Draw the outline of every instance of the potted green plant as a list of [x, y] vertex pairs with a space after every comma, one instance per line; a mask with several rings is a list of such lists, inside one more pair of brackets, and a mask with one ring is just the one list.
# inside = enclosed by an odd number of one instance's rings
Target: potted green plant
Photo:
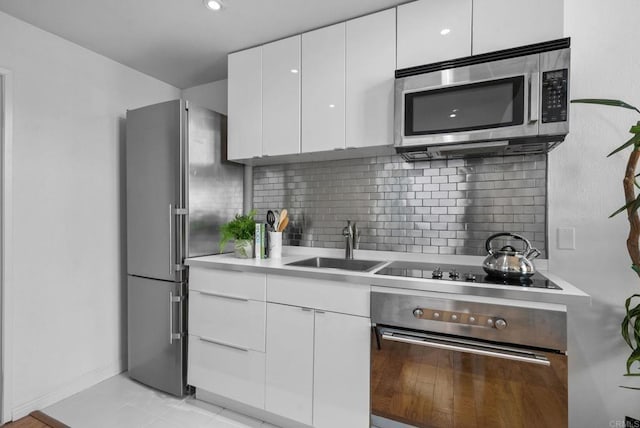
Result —
[[235, 245], [234, 254], [240, 258], [253, 258], [253, 248], [255, 229], [255, 220], [256, 210], [251, 210], [248, 214], [244, 215], [236, 214], [235, 218], [220, 227], [221, 237], [219, 246], [222, 253], [226, 245], [231, 240], [235, 240]]
[[[609, 216], [610, 218], [626, 210], [630, 228], [627, 240], [627, 249], [632, 262], [631, 267], [640, 278], [640, 217], [638, 211], [640, 207], [640, 194], [636, 194], [636, 188], [640, 189], [640, 184], [636, 178], [640, 175], [637, 170], [640, 159], [640, 120], [630, 128], [631, 138], [611, 152], [607, 157], [611, 156], [627, 148], [632, 148], [626, 167], [625, 175], [623, 181], [623, 186], [625, 198], [625, 204]], [[634, 363], [640, 363], [640, 294], [634, 294], [625, 300], [625, 315], [621, 324], [621, 333], [624, 340], [631, 349], [631, 353], [626, 362], [626, 376], [640, 376], [640, 366], [636, 365], [634, 370]], [[611, 106], [634, 110], [640, 114], [639, 109], [623, 101], [611, 99], [577, 99], [570, 102], [575, 103], [584, 103]], [[622, 386], [626, 388], [640, 390], [640, 387]]]

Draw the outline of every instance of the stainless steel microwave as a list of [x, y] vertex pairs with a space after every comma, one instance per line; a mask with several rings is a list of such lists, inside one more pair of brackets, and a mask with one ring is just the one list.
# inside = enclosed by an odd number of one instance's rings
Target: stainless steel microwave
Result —
[[395, 90], [395, 150], [410, 161], [423, 159], [460, 157], [482, 155], [511, 155], [527, 153], [545, 153], [563, 141], [569, 130], [569, 114], [570, 38], [557, 40], [396, 71]]

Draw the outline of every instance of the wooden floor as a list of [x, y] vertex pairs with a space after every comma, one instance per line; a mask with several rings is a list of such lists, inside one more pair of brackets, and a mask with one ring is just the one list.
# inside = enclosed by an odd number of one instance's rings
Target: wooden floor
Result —
[[39, 411], [35, 411], [29, 415], [20, 419], [17, 421], [10, 422], [1, 426], [0, 428], [69, 428], [68, 426], [58, 421]]

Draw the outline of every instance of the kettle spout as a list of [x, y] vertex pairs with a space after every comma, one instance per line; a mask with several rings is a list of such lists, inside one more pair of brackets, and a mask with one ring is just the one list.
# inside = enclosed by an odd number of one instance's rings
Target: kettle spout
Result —
[[535, 248], [531, 248], [524, 256], [526, 259], [531, 261], [541, 255], [541, 252], [537, 249]]

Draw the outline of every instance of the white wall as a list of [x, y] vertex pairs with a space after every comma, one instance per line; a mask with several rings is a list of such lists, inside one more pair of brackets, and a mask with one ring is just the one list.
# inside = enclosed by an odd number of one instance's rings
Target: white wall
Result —
[[182, 92], [182, 97], [198, 106], [207, 108], [214, 111], [227, 115], [227, 80], [225, 79], [185, 89]]
[[126, 368], [126, 273], [123, 156], [125, 110], [180, 97], [179, 90], [4, 14], [0, 12], [0, 68], [12, 70], [14, 127], [13, 150], [13, 247], [8, 249], [13, 255], [11, 286], [13, 293], [13, 343], [10, 351], [13, 363], [12, 380], [13, 416], [18, 417], [35, 408], [40, 408], [114, 374]]
[[[566, 141], [549, 155], [549, 203], [550, 269], [591, 295], [593, 304], [589, 307], [572, 308], [570, 319], [569, 367], [570, 426], [575, 427], [612, 427], [626, 415], [640, 418], [640, 391], [621, 389], [619, 385], [640, 385], [640, 379], [624, 378], [626, 359], [630, 351], [620, 336], [620, 325], [623, 315], [624, 300], [632, 294], [640, 292], [640, 279], [632, 272], [625, 244], [628, 224], [624, 214], [608, 220], [608, 215], [624, 204], [622, 181], [629, 150], [607, 159], [607, 154], [629, 138], [628, 130], [640, 117], [632, 111], [608, 107], [574, 104], [571, 108], [571, 131]], [[635, 21], [640, 14], [640, 3], [635, 0], [608, 2], [597, 0], [565, 0], [565, 32], [572, 40], [571, 98], [617, 98], [640, 106], [640, 59], [636, 47], [640, 38], [640, 28]], [[576, 250], [557, 250], [557, 227], [576, 227]]]

